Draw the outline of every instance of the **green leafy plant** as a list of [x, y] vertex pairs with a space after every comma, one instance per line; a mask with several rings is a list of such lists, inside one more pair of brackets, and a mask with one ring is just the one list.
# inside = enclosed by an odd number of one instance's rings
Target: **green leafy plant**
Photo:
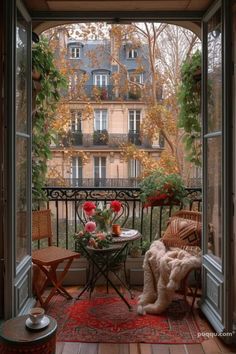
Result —
[[186, 194], [184, 183], [182, 177], [178, 174], [174, 173], [170, 174], [165, 173], [164, 169], [157, 169], [149, 175], [142, 180], [139, 184], [140, 190], [141, 188], [140, 197], [141, 201], [147, 206], [155, 205], [163, 205], [180, 203], [184, 201]]
[[200, 114], [201, 84], [201, 52], [198, 50], [189, 58], [183, 63], [181, 70], [181, 75], [182, 81], [179, 90], [178, 99], [180, 107], [179, 123], [179, 127], [183, 128], [185, 132], [183, 140], [184, 142], [188, 160], [198, 166], [201, 166], [201, 144], [200, 140], [201, 130]]
[[37, 71], [40, 76], [40, 85], [39, 89], [34, 88], [33, 105], [35, 105], [33, 112], [32, 133], [32, 176], [33, 192], [32, 196], [33, 200], [33, 209], [37, 208], [39, 203], [46, 200], [45, 194], [42, 190], [45, 184], [45, 180], [47, 169], [47, 161], [51, 156], [50, 146], [53, 141], [56, 134], [51, 127], [51, 123], [55, 118], [55, 113], [57, 104], [61, 97], [61, 90], [67, 86], [65, 77], [61, 75], [59, 71], [56, 67], [53, 60], [53, 54], [49, 48], [47, 40], [41, 37], [39, 42], [33, 46], [32, 53], [32, 61], [33, 71]]
[[133, 243], [129, 250], [130, 255], [133, 257], [138, 257], [142, 255], [145, 255], [146, 252], [149, 248], [151, 243], [147, 240], [142, 240], [141, 242], [139, 241]]

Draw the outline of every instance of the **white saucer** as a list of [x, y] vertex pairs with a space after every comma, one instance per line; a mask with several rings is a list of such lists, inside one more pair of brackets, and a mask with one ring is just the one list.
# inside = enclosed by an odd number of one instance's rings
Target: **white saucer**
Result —
[[40, 323], [38, 323], [36, 324], [32, 322], [30, 318], [27, 318], [25, 323], [28, 328], [38, 330], [38, 329], [42, 329], [48, 326], [48, 325], [50, 321], [50, 319], [46, 316], [44, 316]]

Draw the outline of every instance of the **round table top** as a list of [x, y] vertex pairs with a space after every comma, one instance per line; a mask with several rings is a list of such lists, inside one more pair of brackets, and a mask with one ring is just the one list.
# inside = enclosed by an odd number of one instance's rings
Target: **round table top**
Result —
[[50, 336], [54, 335], [57, 328], [57, 323], [55, 319], [51, 316], [47, 316], [50, 320], [49, 324], [46, 328], [38, 330], [32, 330], [27, 328], [25, 323], [27, 318], [30, 316], [24, 315], [10, 319], [3, 323], [1, 327], [0, 334], [0, 341], [3, 341], [11, 343], [18, 343], [22, 342], [27, 343], [35, 343], [39, 342], [45, 338], [49, 338]]
[[113, 236], [112, 238], [112, 242], [109, 246], [109, 247], [100, 248], [96, 248], [89, 246], [86, 247], [89, 252], [109, 253], [110, 252], [111, 253], [124, 247], [127, 243], [135, 241], [141, 238], [142, 236], [138, 230], [130, 229], [121, 229], [121, 234], [118, 236]]
[[117, 243], [132, 242], [137, 240], [141, 238], [142, 236], [138, 230], [132, 229], [122, 228], [121, 230], [121, 234], [118, 236], [113, 236], [112, 241], [113, 243]]

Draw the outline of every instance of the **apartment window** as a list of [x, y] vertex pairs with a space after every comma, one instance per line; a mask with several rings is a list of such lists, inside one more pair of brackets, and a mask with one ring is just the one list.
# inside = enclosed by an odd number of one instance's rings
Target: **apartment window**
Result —
[[94, 117], [94, 130], [97, 131], [107, 130], [108, 122], [108, 115], [107, 110], [95, 110]]
[[69, 53], [70, 59], [77, 59], [81, 57], [81, 47], [79, 46], [71, 46], [73, 45], [69, 46]]
[[72, 157], [72, 170], [71, 175], [74, 183], [80, 185], [79, 180], [81, 181], [83, 176], [82, 169], [83, 171], [82, 158], [80, 157]]
[[130, 59], [134, 59], [138, 57], [138, 53], [136, 49], [129, 49], [127, 53], [127, 58]]
[[106, 74], [95, 74], [94, 77], [94, 85], [99, 87], [103, 87], [108, 85], [108, 75]]
[[104, 185], [106, 177], [106, 157], [101, 157], [95, 156], [94, 159], [94, 178], [95, 186], [100, 186]]
[[141, 116], [141, 110], [129, 110], [129, 131], [134, 132], [140, 132]]
[[136, 178], [140, 176], [141, 172], [141, 166], [139, 161], [135, 159], [131, 159], [128, 164], [129, 178]]
[[143, 83], [143, 74], [141, 73], [138, 74], [134, 73], [129, 73], [129, 77], [130, 81], [141, 84]]
[[81, 113], [80, 111], [72, 110], [71, 113], [71, 131], [74, 132], [81, 132], [82, 130], [82, 118]]
[[69, 83], [68, 87], [70, 92], [73, 91], [75, 91], [77, 89], [79, 82], [79, 73], [77, 72], [75, 72], [71, 75], [69, 75]]

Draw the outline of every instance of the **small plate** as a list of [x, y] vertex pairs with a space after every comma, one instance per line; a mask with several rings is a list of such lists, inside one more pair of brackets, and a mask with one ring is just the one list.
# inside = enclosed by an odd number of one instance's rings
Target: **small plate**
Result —
[[27, 318], [25, 323], [28, 328], [36, 330], [45, 328], [46, 327], [47, 327], [50, 321], [50, 319], [46, 316], [44, 316], [40, 323], [35, 324], [35, 323], [32, 322], [30, 318]]

